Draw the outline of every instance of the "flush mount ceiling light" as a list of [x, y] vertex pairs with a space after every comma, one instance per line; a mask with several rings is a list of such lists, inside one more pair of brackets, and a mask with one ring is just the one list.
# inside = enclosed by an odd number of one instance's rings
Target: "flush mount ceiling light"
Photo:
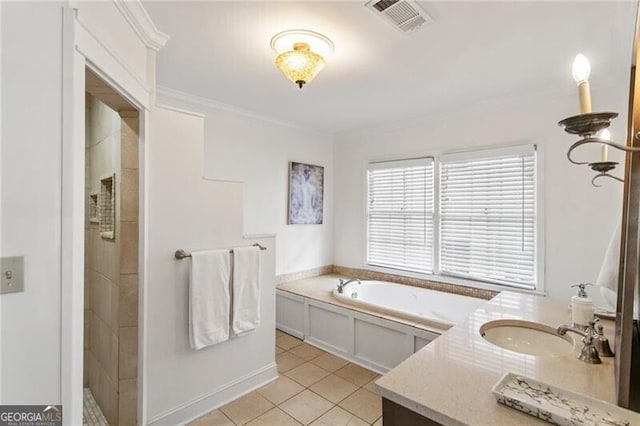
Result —
[[287, 78], [295, 83], [301, 88], [305, 84], [311, 81], [325, 65], [325, 58], [333, 52], [334, 46], [331, 40], [322, 34], [313, 31], [303, 30], [288, 30], [276, 34], [271, 40], [271, 46], [274, 52], [278, 55], [275, 61], [276, 67], [282, 71]]

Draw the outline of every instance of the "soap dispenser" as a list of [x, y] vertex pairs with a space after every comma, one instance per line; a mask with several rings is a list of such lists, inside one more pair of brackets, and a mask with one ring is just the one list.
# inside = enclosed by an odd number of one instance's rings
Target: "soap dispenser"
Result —
[[574, 327], [582, 329], [586, 329], [588, 327], [589, 321], [593, 319], [593, 301], [588, 296], [585, 289], [587, 285], [593, 285], [591, 284], [581, 284], [570, 286], [579, 288], [578, 295], [571, 297], [572, 317], [572, 322]]

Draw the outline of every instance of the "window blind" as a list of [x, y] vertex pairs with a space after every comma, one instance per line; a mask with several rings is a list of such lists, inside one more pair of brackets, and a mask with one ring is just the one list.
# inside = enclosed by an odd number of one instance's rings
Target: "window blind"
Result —
[[534, 145], [501, 150], [494, 150], [442, 156], [440, 167], [440, 273], [524, 288], [535, 289], [536, 281], [536, 159]]
[[367, 263], [372, 265], [426, 273], [433, 273], [433, 242], [434, 182], [433, 157], [409, 160], [373, 163], [367, 167]]

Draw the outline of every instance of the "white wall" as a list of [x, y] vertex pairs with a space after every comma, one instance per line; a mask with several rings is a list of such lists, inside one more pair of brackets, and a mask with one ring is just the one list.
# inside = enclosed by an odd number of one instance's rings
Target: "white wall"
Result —
[[2, 351], [0, 370], [0, 404], [51, 404], [60, 402], [60, 297], [61, 187], [61, 128], [62, 14], [61, 3], [2, 3], [1, 27], [2, 35], [2, 116], [1, 201], [2, 213], [1, 256], [25, 256], [25, 292], [0, 296], [0, 347]]
[[[412, 157], [450, 150], [526, 141], [537, 142], [541, 148], [540, 157], [543, 162], [544, 199], [545, 287], [550, 297], [566, 300], [575, 292], [568, 286], [581, 282], [595, 282], [609, 239], [621, 212], [622, 184], [605, 180], [603, 188], [595, 188], [589, 183], [594, 173], [585, 166], [574, 166], [565, 158], [568, 147], [578, 139], [565, 134], [557, 124], [559, 120], [577, 113], [577, 94], [573, 92], [562, 94], [546, 91], [534, 95], [495, 99], [456, 110], [385, 126], [344, 133], [336, 136], [334, 148], [335, 160], [334, 190], [335, 214], [334, 243], [334, 263], [341, 266], [364, 267], [365, 257], [364, 197], [365, 181], [364, 167], [368, 161]], [[618, 82], [593, 93], [594, 110], [621, 112], [612, 129], [613, 138], [624, 143], [628, 89], [627, 78], [621, 77]], [[596, 160], [598, 156], [597, 150], [591, 156], [578, 152], [577, 158]], [[621, 168], [614, 172], [622, 176]], [[618, 154], [614, 153], [615, 158], [623, 158]]]
[[[149, 208], [148, 231], [149, 250], [148, 259], [148, 285], [145, 291], [146, 354], [144, 360], [147, 373], [147, 418], [151, 423], [178, 424], [204, 413], [277, 376], [275, 365], [275, 325], [274, 238], [242, 237], [242, 183], [204, 181], [202, 166], [204, 121], [202, 117], [155, 107], [151, 112], [148, 164], [149, 182], [148, 190]], [[189, 260], [176, 260], [173, 256], [177, 249], [193, 250], [251, 245], [256, 241], [268, 247], [261, 254], [261, 326], [256, 332], [196, 351], [189, 349], [188, 316]]]
[[[209, 178], [244, 182], [244, 234], [269, 232], [277, 235], [276, 268], [277, 275], [310, 269], [331, 264], [333, 260], [333, 232], [333, 155], [332, 136], [314, 131], [295, 127], [238, 111], [229, 110], [212, 102], [167, 90], [160, 90], [159, 102], [178, 106], [205, 114], [204, 175]], [[325, 167], [324, 221], [322, 225], [287, 225], [288, 191], [288, 161], [308, 163]]]

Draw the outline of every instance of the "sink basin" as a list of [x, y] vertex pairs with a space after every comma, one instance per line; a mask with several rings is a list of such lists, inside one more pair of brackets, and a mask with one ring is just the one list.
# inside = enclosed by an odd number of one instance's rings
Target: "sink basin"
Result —
[[495, 320], [483, 324], [480, 328], [480, 335], [489, 342], [502, 348], [519, 353], [537, 356], [561, 356], [569, 353], [573, 350], [574, 340], [569, 336], [559, 336], [554, 328], [538, 323], [519, 320]]

